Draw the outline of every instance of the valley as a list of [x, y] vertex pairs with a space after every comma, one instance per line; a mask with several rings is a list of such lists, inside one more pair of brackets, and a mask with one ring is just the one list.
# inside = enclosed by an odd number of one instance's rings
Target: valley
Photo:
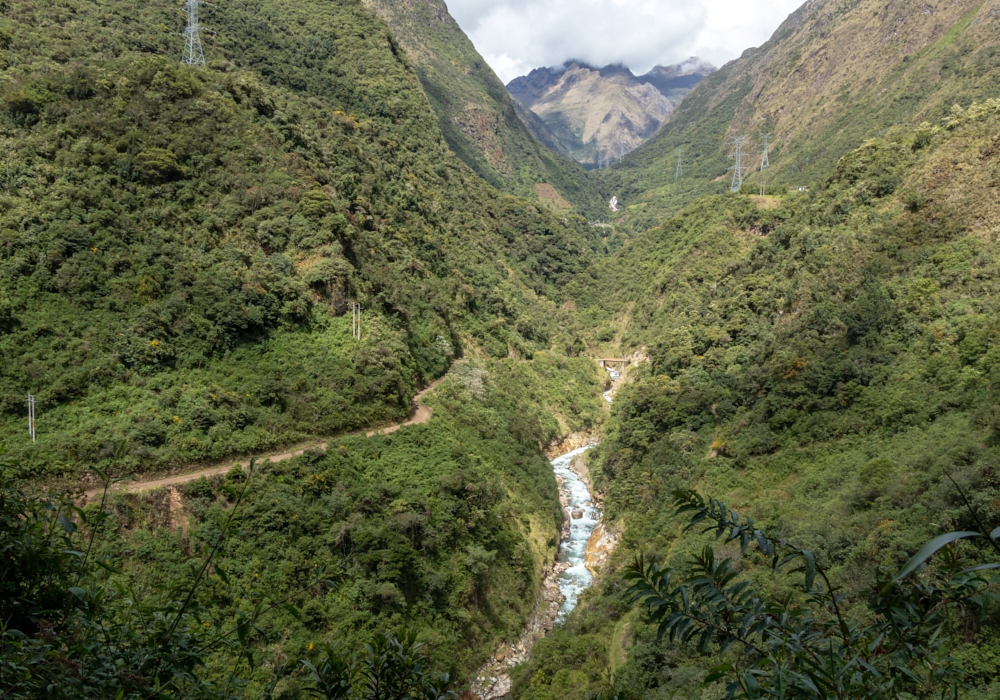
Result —
[[[0, 13], [0, 345], [0, 697], [15, 699], [483, 700], [1000, 698], [1000, 159], [1000, 9], [993, 0], [946, 3], [814, 0], [797, 9], [767, 42], [716, 69], [694, 60], [637, 77], [621, 66], [539, 69], [505, 88], [439, 0], [273, 0], [200, 6], [205, 65], [180, 62], [184, 13], [168, 0], [6, 0]], [[733, 139], [739, 136], [753, 165], [733, 188]], [[759, 169], [763, 136], [773, 145], [768, 170]], [[26, 396], [37, 416], [26, 431]]]

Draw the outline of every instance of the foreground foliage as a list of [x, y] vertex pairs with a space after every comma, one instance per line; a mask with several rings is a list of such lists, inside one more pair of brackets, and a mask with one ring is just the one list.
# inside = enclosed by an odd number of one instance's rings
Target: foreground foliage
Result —
[[[625, 572], [630, 601], [641, 606], [660, 634], [685, 643], [696, 640], [701, 653], [716, 644], [721, 656], [734, 646], [734, 661], [714, 669], [705, 680], [730, 679], [727, 698], [887, 698], [909, 693], [922, 697], [957, 698], [965, 674], [953, 654], [958, 618], [981, 615], [997, 604], [998, 563], [970, 565], [952, 552], [935, 571], [924, 570], [918, 580], [907, 580], [907, 575], [924, 567], [928, 558], [948, 542], [978, 533], [951, 533], [931, 541], [898, 575], [883, 568], [870, 589], [860, 593], [870, 614], [859, 618], [850, 614], [856, 603], [831, 582], [825, 569], [810, 551], [771, 537], [715, 499], [706, 500], [695, 492], [676, 492], [677, 513], [692, 513], [689, 528], [703, 524], [726, 542], [738, 541], [743, 557], [768, 560], [775, 575], [795, 563], [802, 576], [793, 593], [776, 598], [743, 578], [731, 558], [718, 559], [709, 545], [692, 557], [685, 571], [677, 572], [640, 559]], [[992, 534], [983, 533], [1000, 553], [998, 527]]]
[[[104, 510], [80, 511], [67, 500], [28, 496], [4, 476], [0, 488], [0, 548], [6, 556], [1, 582], [5, 594], [0, 601], [0, 689], [4, 698], [99, 698], [104, 699], [241, 698], [248, 682], [238, 674], [241, 657], [253, 664], [248, 639], [261, 620], [276, 607], [295, 609], [288, 596], [280, 601], [268, 596], [256, 601], [250, 614], [238, 614], [234, 628], [220, 635], [201, 623], [206, 608], [192, 603], [209, 567], [214, 565], [216, 575], [226, 576], [214, 559], [222, 539], [228, 535], [247, 488], [242, 488], [215, 545], [192, 565], [186, 593], [167, 599], [101, 580], [100, 571], [114, 571], [109, 561], [97, 562], [90, 557], [91, 543], [107, 514]], [[352, 697], [361, 700], [443, 699], [456, 696], [448, 690], [449, 676], [432, 677], [423, 671], [424, 660], [413, 632], [398, 638], [379, 634], [372, 644], [350, 654], [327, 643], [318, 666], [306, 658], [299, 661], [312, 683], [308, 692], [314, 697], [335, 700]], [[236, 651], [236, 664], [227, 677], [214, 682], [206, 677], [205, 658], [224, 649]], [[81, 540], [74, 521], [78, 518], [91, 532], [89, 542]], [[264, 695], [269, 697], [286, 669], [277, 670]], [[70, 549], [77, 544], [85, 545], [86, 552]]]

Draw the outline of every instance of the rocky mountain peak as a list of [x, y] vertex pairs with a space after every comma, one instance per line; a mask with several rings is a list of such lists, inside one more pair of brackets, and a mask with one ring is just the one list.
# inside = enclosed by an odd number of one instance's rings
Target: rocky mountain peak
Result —
[[637, 76], [625, 65], [617, 64], [595, 67], [582, 60], [572, 59], [557, 67], [541, 67], [507, 84], [507, 91], [547, 126], [546, 139], [555, 138], [561, 147], [586, 168], [599, 168], [616, 161], [654, 135], [685, 94], [705, 76], [715, 71], [714, 67], [695, 57], [681, 64], [670, 66], [657, 66], [643, 76]]

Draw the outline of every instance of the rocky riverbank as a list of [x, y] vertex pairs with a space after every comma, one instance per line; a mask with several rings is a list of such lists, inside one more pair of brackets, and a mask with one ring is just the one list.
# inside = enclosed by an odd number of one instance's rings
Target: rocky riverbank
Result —
[[588, 471], [582, 454], [597, 442], [593, 435], [577, 434], [567, 438], [548, 452], [559, 487], [560, 501], [566, 516], [563, 520], [560, 548], [556, 561], [545, 569], [542, 589], [528, 624], [518, 642], [501, 646], [488, 664], [481, 668], [470, 690], [470, 696], [479, 700], [498, 700], [510, 693], [512, 682], [510, 672], [513, 667], [528, 660], [535, 641], [545, 635], [562, 615], [568, 614], [580, 593], [591, 584], [593, 577], [604, 563], [618, 541], [618, 537], [603, 527], [600, 499], [592, 494]]

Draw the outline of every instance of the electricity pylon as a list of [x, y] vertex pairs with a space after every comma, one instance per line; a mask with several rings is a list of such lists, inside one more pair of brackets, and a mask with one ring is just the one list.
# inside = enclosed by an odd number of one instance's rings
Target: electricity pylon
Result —
[[734, 169], [731, 187], [731, 192], [739, 192], [742, 186], [743, 178], [743, 156], [744, 158], [743, 147], [746, 140], [746, 136], [737, 136], [731, 142], [734, 147], [734, 151], [730, 154], [730, 158], [734, 158]]
[[37, 442], [36, 441], [35, 414], [36, 416], [35, 407], [35, 396], [29, 393], [27, 398], [28, 406], [28, 422], [29, 434], [33, 443]]
[[769, 165], [769, 144], [770, 134], [764, 134], [763, 137], [763, 145], [762, 143], [763, 150], [760, 168], [761, 176], [761, 196], [765, 195], [766, 191], [764, 175], [764, 171]]
[[361, 305], [357, 303], [351, 304], [352, 316], [352, 337], [356, 340], [361, 341]]
[[675, 173], [675, 181], [679, 179], [683, 174], [683, 167], [682, 162], [683, 148], [679, 148], [677, 152], [677, 161]]
[[182, 62], [187, 65], [200, 66], [205, 64], [205, 58], [200, 36], [200, 30], [198, 14], [199, 5], [201, 0], [186, 0], [185, 7], [188, 14], [188, 21], [185, 33], [185, 44]]

